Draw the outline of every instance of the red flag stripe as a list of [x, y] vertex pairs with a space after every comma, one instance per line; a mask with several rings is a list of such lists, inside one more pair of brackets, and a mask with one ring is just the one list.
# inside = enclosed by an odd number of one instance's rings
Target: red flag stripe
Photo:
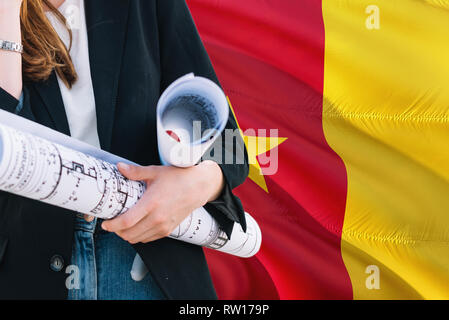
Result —
[[[290, 0], [262, 1], [253, 0], [243, 1], [231, 0], [223, 1], [189, 0], [189, 4], [202, 37], [210, 54], [219, 77], [234, 106], [237, 117], [242, 128], [279, 129], [279, 135], [289, 139], [279, 147], [279, 166], [277, 174], [266, 177], [269, 195], [250, 180], [237, 190], [247, 210], [260, 222], [264, 237], [261, 251], [256, 258], [245, 261], [214, 252], [208, 251], [208, 257], [215, 284], [220, 298], [276, 298], [289, 299], [352, 298], [351, 284], [341, 256], [340, 246], [346, 196], [346, 170], [342, 161], [329, 147], [324, 136], [322, 122], [324, 58], [324, 28], [320, 1], [300, 1]], [[241, 278], [243, 268], [247, 277]], [[239, 288], [245, 289], [237, 294]]]

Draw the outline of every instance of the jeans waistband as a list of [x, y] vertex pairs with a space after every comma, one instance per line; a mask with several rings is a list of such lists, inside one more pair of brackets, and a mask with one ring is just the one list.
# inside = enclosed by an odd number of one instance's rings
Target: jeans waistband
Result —
[[82, 214], [78, 214], [76, 215], [75, 224], [75, 231], [83, 231], [93, 233], [97, 233], [106, 232], [101, 227], [101, 225], [103, 221], [103, 219], [95, 218], [93, 221], [89, 222], [84, 219], [84, 215]]

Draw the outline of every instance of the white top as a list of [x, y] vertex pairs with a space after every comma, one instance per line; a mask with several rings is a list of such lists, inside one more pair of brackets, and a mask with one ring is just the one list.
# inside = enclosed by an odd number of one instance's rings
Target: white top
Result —
[[[87, 31], [84, 6], [84, 0], [67, 0], [59, 7], [59, 11], [66, 17], [67, 24], [72, 31], [72, 46], [70, 52], [71, 57], [78, 75], [78, 79], [71, 89], [68, 89], [58, 76], [59, 85], [63, 100], [72, 137], [87, 143], [95, 147], [100, 148], [100, 144], [97, 126], [96, 108], [90, 68]], [[136, 281], [141, 281], [149, 271], [138, 254], [136, 254], [131, 273], [132, 278]], [[69, 35], [64, 25], [57, 19], [53, 13], [48, 12], [47, 16], [58, 34], [68, 48], [70, 40]]]
[[[59, 85], [62, 96], [70, 130], [71, 136], [77, 139], [96, 147], [100, 148], [100, 144], [97, 127], [96, 107], [92, 82], [89, 57], [87, 30], [84, 7], [84, 0], [67, 0], [59, 7], [59, 11], [64, 15], [67, 21], [67, 25], [71, 28], [73, 36], [70, 54], [78, 75], [78, 79], [70, 90], [68, 89], [58, 76]], [[69, 34], [65, 27], [56, 17], [53, 13], [47, 11], [47, 16], [58, 34], [68, 48], [70, 41]]]

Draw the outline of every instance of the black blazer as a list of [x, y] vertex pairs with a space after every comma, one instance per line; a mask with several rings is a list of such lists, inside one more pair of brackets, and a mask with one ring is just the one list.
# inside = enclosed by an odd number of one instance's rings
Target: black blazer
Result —
[[[143, 165], [160, 164], [157, 145], [155, 112], [158, 99], [165, 88], [179, 77], [190, 72], [206, 77], [218, 83], [211, 63], [199, 37], [187, 6], [183, 0], [86, 0], [86, 9], [91, 71], [95, 95], [100, 141], [103, 149]], [[52, 256], [59, 255], [65, 260], [66, 265], [70, 264], [75, 213], [0, 191], [0, 299], [66, 299], [67, 295], [65, 269], [56, 273], [49, 268]], [[216, 298], [203, 250], [199, 247], [166, 238], [149, 244], [139, 244], [134, 246], [145, 262], [155, 280], [169, 299], [212, 299]], [[55, 129], [66, 134], [70, 134], [64, 107], [55, 73], [47, 81], [40, 83], [24, 83], [24, 106], [19, 115]], [[222, 196], [213, 203], [208, 204], [207, 208], [229, 234], [235, 221], [245, 224], [241, 203], [232, 194], [231, 189], [242, 183], [249, 174], [246, 151], [244, 164], [221, 165], [227, 184]], [[0, 88], [0, 108], [14, 113], [18, 101]], [[235, 147], [223, 146], [223, 154], [236, 154], [236, 148], [245, 148], [239, 137]], [[227, 128], [237, 128], [235, 120], [231, 114]]]

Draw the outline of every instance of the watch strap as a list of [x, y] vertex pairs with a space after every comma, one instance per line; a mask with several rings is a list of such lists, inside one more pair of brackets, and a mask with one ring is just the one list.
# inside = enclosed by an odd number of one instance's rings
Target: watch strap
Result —
[[22, 54], [23, 52], [23, 45], [19, 43], [14, 42], [5, 40], [0, 40], [0, 50], [10, 51], [15, 52]]

